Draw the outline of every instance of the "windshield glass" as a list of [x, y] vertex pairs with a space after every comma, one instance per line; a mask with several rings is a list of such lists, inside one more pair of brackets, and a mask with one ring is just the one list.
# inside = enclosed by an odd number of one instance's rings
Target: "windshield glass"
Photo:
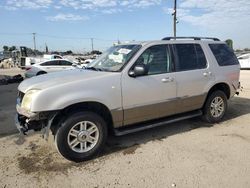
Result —
[[124, 45], [114, 46], [110, 48], [105, 52], [97, 59], [91, 63], [85, 68], [88, 69], [104, 71], [108, 71], [115, 72], [120, 71], [125, 64], [131, 59], [136, 52], [140, 49], [141, 45], [137, 45], [127, 44], [129, 45]]

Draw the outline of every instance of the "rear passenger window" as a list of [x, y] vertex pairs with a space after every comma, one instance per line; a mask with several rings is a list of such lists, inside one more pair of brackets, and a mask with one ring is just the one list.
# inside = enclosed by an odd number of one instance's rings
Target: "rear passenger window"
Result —
[[65, 66], [71, 66], [73, 64], [71, 62], [65, 61], [60, 61], [60, 65]]
[[202, 49], [200, 45], [198, 44], [175, 44], [173, 45], [176, 56], [176, 71], [185, 71], [190, 70], [201, 69], [206, 68], [207, 65], [206, 58]]
[[235, 65], [239, 64], [238, 60], [234, 53], [232, 49], [230, 48], [225, 44], [209, 44], [209, 46], [215, 57], [219, 65], [222, 66]]

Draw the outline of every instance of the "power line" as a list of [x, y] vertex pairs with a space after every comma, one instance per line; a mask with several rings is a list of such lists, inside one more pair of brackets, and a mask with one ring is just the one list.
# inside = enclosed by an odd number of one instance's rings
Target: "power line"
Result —
[[16, 35], [31, 35], [33, 33], [10, 33], [0, 32], [0, 35], [7, 35], [11, 36]]
[[61, 36], [54, 35], [40, 34], [38, 33], [39, 36], [51, 38], [66, 39], [83, 39], [88, 40], [92, 38], [88, 37], [90, 38], [82, 37], [75, 37]]
[[[64, 39], [68, 39], [89, 40], [93, 39], [94, 40], [102, 41], [113, 42], [118, 40], [116, 39], [105, 39], [101, 38], [89, 37], [73, 37], [65, 36], [51, 35], [45, 34], [35, 33], [36, 36], [43, 37], [51, 38]], [[33, 35], [34, 37], [34, 33], [0, 33], [0, 35]]]

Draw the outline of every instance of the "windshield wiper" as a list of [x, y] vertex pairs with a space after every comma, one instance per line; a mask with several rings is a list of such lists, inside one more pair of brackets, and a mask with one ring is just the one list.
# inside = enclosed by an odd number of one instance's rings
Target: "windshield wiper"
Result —
[[85, 69], [90, 70], [98, 71], [102, 71], [102, 69], [93, 67], [85, 67]]

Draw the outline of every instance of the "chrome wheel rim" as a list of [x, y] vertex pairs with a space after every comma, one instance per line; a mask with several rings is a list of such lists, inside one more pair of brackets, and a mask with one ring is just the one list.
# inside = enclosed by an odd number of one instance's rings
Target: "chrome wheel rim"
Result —
[[212, 101], [211, 103], [210, 110], [212, 116], [216, 118], [220, 117], [224, 112], [225, 108], [224, 104], [224, 100], [220, 97], [215, 97]]
[[99, 139], [99, 131], [97, 126], [93, 122], [87, 121], [81, 121], [83, 122], [79, 122], [72, 127], [69, 132], [68, 135], [67, 139], [69, 147], [74, 151], [78, 153], [84, 153], [89, 151], [95, 147]]

